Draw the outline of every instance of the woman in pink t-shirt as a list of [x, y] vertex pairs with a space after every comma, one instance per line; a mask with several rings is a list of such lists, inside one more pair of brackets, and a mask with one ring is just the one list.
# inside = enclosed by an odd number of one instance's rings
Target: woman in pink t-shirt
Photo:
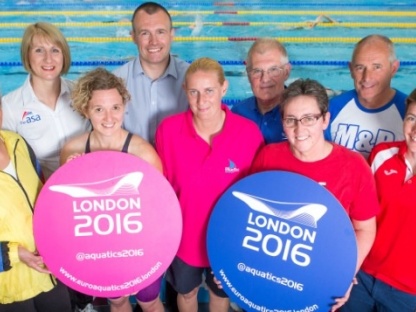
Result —
[[181, 241], [177, 255], [167, 273], [166, 279], [178, 293], [178, 306], [180, 311], [198, 311], [197, 293], [204, 273], [210, 296], [210, 311], [227, 312], [229, 307], [229, 300], [223, 290], [218, 288], [211, 271], [206, 249], [206, 234], [209, 217], [216, 202], [226, 189], [247, 174], [257, 150], [263, 145], [262, 134], [255, 123], [230, 111], [221, 101], [227, 90], [228, 86], [222, 67], [217, 61], [207, 58], [201, 58], [194, 61], [186, 72], [184, 85], [190, 108], [187, 112], [174, 115], [163, 120], [156, 132], [156, 148], [162, 161], [165, 175], [177, 194], [181, 207], [183, 219], [183, 229]]

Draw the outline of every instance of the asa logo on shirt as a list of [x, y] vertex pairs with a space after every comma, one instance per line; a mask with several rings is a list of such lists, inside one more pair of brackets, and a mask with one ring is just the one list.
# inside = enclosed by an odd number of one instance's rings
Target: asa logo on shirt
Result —
[[238, 173], [240, 170], [235, 164], [232, 160], [229, 160], [229, 164], [226, 168], [225, 166], [225, 173]]
[[41, 116], [39, 114], [35, 114], [31, 111], [24, 111], [21, 119], [20, 124], [28, 124], [40, 121], [41, 120]]

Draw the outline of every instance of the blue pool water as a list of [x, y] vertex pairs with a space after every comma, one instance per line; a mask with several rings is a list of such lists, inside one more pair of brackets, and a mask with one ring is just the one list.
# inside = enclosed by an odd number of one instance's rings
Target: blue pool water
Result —
[[[414, 1], [375, 0], [331, 1], [248, 1], [160, 1], [172, 14], [176, 37], [172, 47], [173, 53], [188, 61], [204, 56], [215, 58], [223, 64], [230, 87], [225, 99], [231, 103], [250, 96], [251, 92], [245, 72], [243, 62], [254, 37], [268, 36], [277, 38], [284, 43], [288, 51], [293, 68], [289, 82], [300, 77], [317, 79], [327, 87], [336, 90], [345, 90], [353, 88], [347, 65], [355, 42], [367, 34], [378, 33], [391, 37], [396, 43], [396, 53], [402, 64], [393, 82], [393, 86], [407, 93], [416, 87], [413, 77], [416, 77], [416, 5]], [[57, 23], [69, 41], [74, 64], [67, 77], [75, 79], [82, 73], [97, 66], [104, 66], [111, 70], [135, 56], [138, 51], [129, 38], [130, 23], [118, 23], [130, 19], [134, 8], [143, 1], [104, 0], [100, 1], [34, 1], [7, 1], [0, 2], [0, 91], [5, 94], [21, 85], [27, 75], [20, 63], [19, 47], [25, 24], [40, 21]], [[296, 23], [312, 20], [322, 12], [341, 22], [335, 25], [324, 24], [311, 29], [295, 29]]]

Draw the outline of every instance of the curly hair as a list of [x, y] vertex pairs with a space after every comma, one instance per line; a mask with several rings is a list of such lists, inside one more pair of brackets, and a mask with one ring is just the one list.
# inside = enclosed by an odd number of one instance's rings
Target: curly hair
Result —
[[124, 106], [130, 99], [130, 94], [126, 88], [123, 80], [107, 70], [103, 68], [97, 68], [86, 73], [78, 80], [72, 92], [73, 108], [78, 112], [85, 117], [88, 110], [88, 106], [91, 99], [94, 91], [99, 90], [104, 90], [117, 89], [122, 98]]

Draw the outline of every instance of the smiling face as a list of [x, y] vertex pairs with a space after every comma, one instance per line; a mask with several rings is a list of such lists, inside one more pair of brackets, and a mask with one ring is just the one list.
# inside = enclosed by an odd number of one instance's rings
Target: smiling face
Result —
[[228, 85], [228, 81], [225, 80], [223, 84], [219, 83], [219, 78], [217, 72], [212, 70], [206, 71], [198, 70], [187, 75], [185, 80], [184, 87], [190, 107], [193, 113], [194, 119], [201, 121], [215, 121], [217, 118], [221, 118], [221, 101], [226, 92]]
[[396, 60], [393, 60], [387, 43], [379, 39], [374, 39], [361, 44], [360, 46], [356, 48], [352, 62], [350, 64], [350, 72], [354, 81], [354, 85], [359, 97], [361, 104], [368, 108], [377, 108], [382, 106], [388, 102], [392, 97], [394, 93], [390, 86], [391, 80], [397, 71], [400, 63]]
[[322, 115], [315, 97], [305, 95], [301, 95], [289, 99], [284, 108], [283, 115], [283, 119], [290, 118], [300, 119], [308, 116], [312, 117], [317, 115], [316, 123], [310, 126], [305, 126], [299, 121], [295, 122], [294, 127], [288, 127], [283, 121], [284, 130], [292, 150], [296, 158], [305, 160], [310, 159], [320, 159], [319, 155], [324, 151], [325, 140], [323, 131], [328, 127], [329, 121], [329, 114], [328, 112]]
[[[284, 89], [284, 84], [290, 73], [290, 64], [281, 62], [283, 58], [280, 51], [276, 48], [271, 48], [263, 53], [254, 52], [251, 57], [251, 68], [248, 69], [248, 74], [249, 80], [253, 93], [256, 98], [260, 109], [264, 108], [265, 112], [266, 112], [279, 104], [280, 97]], [[253, 73], [260, 70], [264, 72], [259, 76], [254, 77]], [[271, 71], [270, 68], [279, 68], [275, 71]], [[277, 73], [272, 75], [272, 72]]]
[[159, 10], [152, 14], [149, 14], [143, 10], [139, 10], [136, 14], [133, 21], [133, 25], [132, 38], [138, 48], [142, 66], [145, 70], [149, 67], [156, 65], [167, 67], [169, 60], [170, 49], [174, 34], [169, 17], [163, 10]]
[[122, 125], [125, 107], [122, 97], [116, 88], [112, 89], [106, 90], [97, 90], [93, 91], [88, 106], [86, 117], [90, 119], [93, 129], [102, 135], [109, 136], [120, 130]]
[[63, 68], [64, 60], [63, 54], [61, 48], [55, 44], [51, 43], [50, 41], [43, 37], [38, 35], [35, 35], [32, 40], [30, 47], [29, 54], [29, 61], [30, 67], [32, 71], [32, 79], [50, 80], [54, 80], [59, 78]]

